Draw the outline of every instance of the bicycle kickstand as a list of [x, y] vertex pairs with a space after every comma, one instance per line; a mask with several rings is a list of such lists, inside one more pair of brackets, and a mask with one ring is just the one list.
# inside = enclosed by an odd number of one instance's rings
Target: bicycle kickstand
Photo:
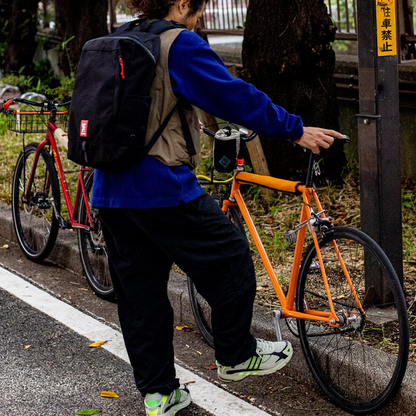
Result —
[[274, 310], [273, 313], [273, 320], [275, 328], [277, 339], [277, 341], [282, 341], [283, 339], [280, 324], [281, 319], [283, 316], [283, 312], [280, 308], [279, 310]]

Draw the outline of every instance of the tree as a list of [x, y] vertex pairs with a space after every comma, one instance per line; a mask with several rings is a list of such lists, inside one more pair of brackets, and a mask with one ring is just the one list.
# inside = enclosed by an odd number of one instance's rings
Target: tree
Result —
[[[120, 2], [120, 0], [109, 0], [108, 3], [108, 11], [110, 18], [110, 24], [113, 25], [117, 24], [117, 7]], [[113, 30], [113, 26], [111, 29]]]
[[[335, 54], [331, 47], [336, 30], [323, 0], [258, 0], [249, 2], [243, 46], [243, 65], [242, 78], [251, 83], [264, 92], [276, 103], [290, 112], [301, 116], [305, 125], [339, 129], [338, 110], [333, 74], [335, 62]], [[307, 155], [298, 146], [294, 149], [290, 143], [262, 140], [262, 144], [265, 152], [271, 174], [282, 178], [303, 179], [307, 163]], [[329, 151], [324, 152], [324, 174], [331, 180], [337, 180], [345, 163], [345, 157], [340, 143], [335, 143]]]
[[12, 4], [7, 0], [0, 0], [0, 68], [5, 68], [5, 54], [7, 47], [7, 38], [9, 31], [9, 24], [12, 12]]
[[9, 74], [13, 72], [21, 71], [25, 74], [30, 74], [33, 68], [33, 59], [36, 49], [36, 42], [35, 37], [37, 30], [37, 18], [38, 0], [16, 0], [12, 1], [11, 8], [5, 4], [9, 3], [2, 0], [1, 3], [2, 8], [5, 12], [5, 15], [2, 14], [2, 21], [6, 17], [7, 45], [4, 56], [5, 64], [5, 73]]
[[64, 43], [64, 53], [61, 55], [59, 64], [65, 75], [70, 76], [74, 71], [80, 57], [81, 51], [83, 46], [88, 40], [108, 34], [107, 18], [108, 6], [108, 0], [55, 0], [55, 8], [56, 28]]

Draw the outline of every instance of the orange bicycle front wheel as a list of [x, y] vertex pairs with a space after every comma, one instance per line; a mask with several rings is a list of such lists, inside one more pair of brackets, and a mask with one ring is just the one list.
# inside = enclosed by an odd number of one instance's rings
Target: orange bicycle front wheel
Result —
[[[338, 321], [337, 328], [324, 322], [298, 320], [298, 328], [302, 349], [311, 372], [322, 389], [337, 405], [353, 414], [367, 414], [375, 412], [389, 403], [399, 390], [407, 366], [409, 342], [409, 326], [405, 298], [398, 278], [392, 265], [383, 251], [373, 240], [361, 231], [346, 227], [336, 227], [325, 233], [319, 243], [322, 260], [320, 265], [315, 246], [311, 245], [305, 254], [300, 272], [297, 291], [296, 306], [299, 311], [310, 310], [330, 312], [330, 308], [322, 273], [322, 265], [327, 276], [330, 293]], [[370, 283], [371, 279], [378, 282], [377, 287]]]

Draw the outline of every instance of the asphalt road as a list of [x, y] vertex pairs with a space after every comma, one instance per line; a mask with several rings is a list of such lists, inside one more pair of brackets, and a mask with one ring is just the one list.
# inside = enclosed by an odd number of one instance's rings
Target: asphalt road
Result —
[[[21, 299], [0, 288], [0, 398], [0, 415], [36, 415], [49, 416], [74, 415], [77, 411], [94, 408], [101, 409], [103, 414], [114, 416], [144, 414], [141, 398], [136, 389], [129, 364], [117, 354], [103, 348], [89, 348], [90, 339], [28, 304], [35, 295], [22, 295]], [[181, 412], [180, 416], [201, 415], [230, 415], [230, 409], [242, 402], [252, 407], [252, 412], [243, 413], [252, 416], [258, 411], [274, 415], [346, 415], [343, 411], [331, 404], [311, 380], [299, 379], [286, 370], [266, 377], [251, 377], [239, 383], [223, 384], [218, 383], [215, 370], [208, 369], [214, 361], [213, 350], [208, 347], [197, 332], [192, 329], [188, 332], [175, 330], [175, 353], [180, 369], [184, 369], [186, 379], [192, 392], [193, 386], [198, 396], [196, 403]], [[93, 294], [84, 277], [59, 267], [47, 261], [40, 265], [27, 261], [17, 246], [0, 238], [0, 247], [6, 244], [10, 248], [0, 248], [0, 266], [4, 267], [62, 302], [82, 312], [85, 316], [105, 325], [115, 333], [120, 331], [115, 303], [102, 300]], [[197, 388], [199, 377], [208, 383], [205, 398]], [[108, 390], [117, 392], [120, 398], [102, 398], [99, 392]], [[407, 414], [391, 408], [379, 414], [402, 415]], [[303, 360], [302, 352], [296, 350], [293, 360]], [[216, 407], [205, 406], [204, 401], [217, 403]]]

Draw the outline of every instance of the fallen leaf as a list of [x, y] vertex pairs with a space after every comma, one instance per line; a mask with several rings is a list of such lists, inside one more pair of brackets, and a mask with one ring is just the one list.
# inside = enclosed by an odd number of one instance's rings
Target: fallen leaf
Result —
[[9, 247], [9, 245], [8, 244], [4, 244], [1, 248], [0, 246], [1, 249], [8, 249]]
[[208, 366], [204, 367], [206, 369], [210, 370], [214, 370], [218, 368], [216, 363], [213, 363]]
[[196, 382], [194, 381], [188, 381], [190, 382], [185, 382], [182, 384], [187, 385], [194, 383]]
[[86, 409], [75, 413], [78, 415], [92, 415], [96, 414], [101, 413], [101, 410], [99, 409]]
[[89, 345], [89, 347], [99, 347], [106, 343], [108, 341], [104, 340], [106, 341], [98, 341]]
[[117, 394], [117, 393], [109, 391], [101, 391], [100, 394], [103, 397], [116, 398], [120, 397]]
[[180, 331], [184, 331], [186, 332], [193, 331], [191, 330], [193, 329], [188, 326], [185, 325], [181, 326], [176, 326], [176, 329]]
[[25, 345], [24, 349], [28, 349], [33, 346], [31, 345]]

